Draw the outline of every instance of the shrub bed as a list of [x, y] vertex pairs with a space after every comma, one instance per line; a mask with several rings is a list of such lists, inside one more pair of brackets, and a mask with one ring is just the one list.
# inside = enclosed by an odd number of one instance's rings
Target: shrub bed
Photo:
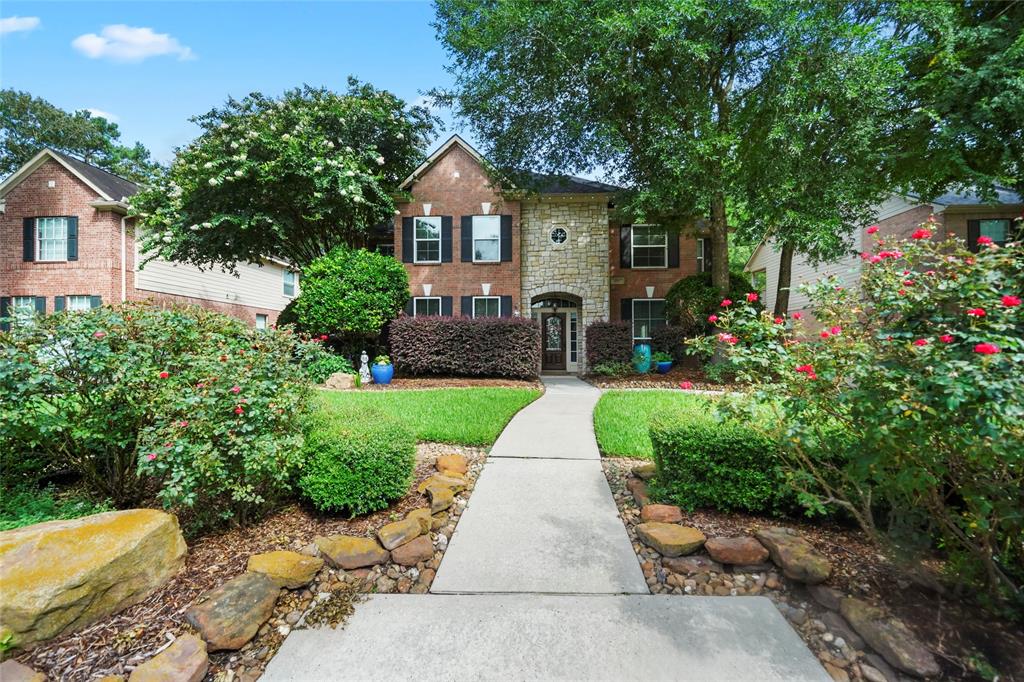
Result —
[[[698, 336], [709, 331], [714, 326], [708, 319], [710, 315], [719, 313], [722, 297], [711, 282], [711, 274], [707, 272], [682, 278], [671, 287], [665, 296], [665, 308], [667, 320], [670, 325], [680, 328], [684, 337]], [[725, 298], [735, 301], [745, 300], [746, 294], [754, 290], [747, 276], [729, 272], [729, 292]], [[754, 304], [759, 309], [760, 304]]]
[[494, 318], [432, 317], [400, 317], [391, 323], [389, 336], [391, 351], [390, 356], [398, 372], [410, 375], [455, 375], [488, 377], [533, 378], [537, 376], [540, 365], [540, 329], [536, 322], [527, 318]]
[[585, 351], [588, 368], [594, 368], [600, 365], [615, 367], [618, 363], [630, 363], [633, 355], [632, 340], [632, 334], [629, 324], [625, 322], [596, 321], [586, 326], [586, 347]]
[[688, 358], [685, 343], [687, 336], [687, 331], [685, 327], [677, 325], [668, 325], [652, 330], [652, 351], [667, 353], [672, 356], [673, 362], [682, 363]]
[[414, 434], [397, 419], [379, 411], [363, 408], [320, 412], [310, 421], [304, 447], [306, 466], [299, 484], [304, 495], [321, 511], [343, 511], [354, 516], [383, 509], [406, 493], [412, 480], [415, 463], [416, 442]]

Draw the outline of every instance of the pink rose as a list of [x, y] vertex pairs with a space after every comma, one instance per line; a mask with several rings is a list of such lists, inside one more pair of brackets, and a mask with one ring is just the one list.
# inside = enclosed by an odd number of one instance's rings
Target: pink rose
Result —
[[749, 302], [755, 302], [757, 301], [759, 297], [757, 293], [751, 292], [746, 295], [746, 300]]
[[106, 336], [106, 332], [102, 331], [97, 331], [92, 335], [97, 339], [101, 339], [105, 337]]
[[1001, 352], [999, 348], [995, 345], [990, 343], [980, 343], [974, 346], [974, 350], [976, 353], [983, 354], [997, 354]]
[[1004, 307], [1016, 307], [1021, 305], [1022, 301], [1020, 297], [1013, 295], [1005, 295], [1001, 297], [1001, 302]]
[[939, 339], [942, 343], [946, 344], [951, 343], [955, 340], [953, 336], [948, 334], [945, 334], [941, 336], [940, 335]]
[[679, 384], [680, 388], [684, 390], [689, 390], [693, 388], [693, 383], [689, 381], [684, 381]]
[[733, 302], [732, 300], [728, 299], [724, 299], [720, 304], [721, 307], [726, 307], [730, 306]]
[[793, 312], [791, 316], [793, 320], [798, 320], [802, 319], [803, 316], [801, 312]]
[[241, 389], [240, 386], [236, 385], [230, 389], [230, 392], [236, 394], [240, 393]]
[[920, 339], [916, 339], [913, 343], [914, 346], [923, 347], [923, 346], [927, 346], [929, 343], [927, 339], [921, 338]]
[[871, 225], [866, 230], [867, 234], [874, 234], [878, 232], [879, 230], [879, 226], [877, 225]]
[[154, 453], [149, 453], [147, 456], [147, 460], [152, 461], [156, 459], [157, 459], [157, 455]]
[[714, 323], [718, 321], [718, 319], [719, 319], [717, 315], [712, 314], [707, 318], [710, 323]]

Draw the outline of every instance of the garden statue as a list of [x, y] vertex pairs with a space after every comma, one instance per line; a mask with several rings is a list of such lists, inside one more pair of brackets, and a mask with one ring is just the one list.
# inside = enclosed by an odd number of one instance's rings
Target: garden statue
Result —
[[370, 370], [368, 366], [369, 357], [365, 350], [361, 353], [360, 362], [359, 374], [362, 385], [369, 385], [370, 381]]

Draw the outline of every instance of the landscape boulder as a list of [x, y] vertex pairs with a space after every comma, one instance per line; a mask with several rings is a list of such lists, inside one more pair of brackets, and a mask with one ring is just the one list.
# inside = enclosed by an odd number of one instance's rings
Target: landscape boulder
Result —
[[641, 520], [669, 523], [677, 523], [682, 521], [682, 512], [679, 506], [659, 504], [648, 504], [641, 509]]
[[261, 573], [275, 580], [279, 586], [291, 589], [295, 589], [309, 584], [323, 566], [324, 560], [290, 551], [279, 550], [250, 556], [247, 565], [247, 571]]
[[329, 389], [342, 390], [352, 389], [355, 384], [355, 377], [354, 375], [342, 372], [336, 372], [329, 376], [325, 383], [325, 387]]
[[459, 492], [465, 489], [466, 481], [464, 477], [452, 475], [443, 475], [439, 473], [431, 476], [426, 479], [417, 487], [417, 491], [421, 494], [425, 493], [428, 488], [432, 486], [437, 486], [450, 488], [454, 492]]
[[427, 488], [426, 492], [430, 500], [430, 513], [435, 514], [444, 511], [451, 507], [454, 502], [454, 493], [452, 489], [447, 487], [434, 485]]
[[807, 540], [791, 529], [779, 527], [755, 531], [756, 539], [768, 549], [773, 562], [782, 569], [784, 575], [792, 579], [809, 584], [817, 584], [825, 581], [831, 573], [832, 567], [828, 559], [814, 548]]
[[904, 624], [881, 609], [855, 598], [843, 598], [840, 603], [840, 612], [853, 628], [865, 641], [873, 649], [895, 668], [911, 675], [926, 678], [937, 677], [941, 672], [937, 661], [931, 652]]
[[200, 682], [206, 676], [210, 663], [205, 642], [197, 637], [187, 633], [180, 636], [166, 649], [134, 669], [129, 677], [127, 682]]
[[44, 674], [33, 669], [12, 659], [0, 662], [0, 681], [5, 682], [46, 682], [47, 678]]
[[709, 572], [722, 573], [723, 569], [722, 565], [702, 555], [697, 555], [693, 556], [673, 557], [665, 557], [662, 561], [662, 566], [666, 569], [675, 573], [686, 575], [690, 575]]
[[175, 516], [157, 510], [139, 509], [103, 513], [71, 520], [50, 521], [0, 533], [0, 620], [11, 635], [11, 644], [24, 649], [64, 633], [75, 631], [103, 617], [121, 610], [144, 599], [163, 585], [182, 568], [187, 548]]
[[420, 525], [421, 533], [426, 534], [431, 530], [432, 520], [431, 509], [423, 507], [412, 510], [406, 516], [407, 519], [415, 519]]
[[656, 464], [653, 462], [643, 463], [632, 468], [631, 473], [635, 476], [645, 481], [652, 479], [656, 474]]
[[407, 518], [402, 520], [390, 523], [380, 528], [377, 532], [378, 539], [385, 549], [392, 550], [404, 544], [409, 542], [422, 534], [421, 526], [418, 520]]
[[718, 537], [709, 539], [705, 544], [705, 548], [711, 558], [724, 564], [754, 565], [765, 561], [769, 556], [768, 550], [754, 538], [749, 536], [734, 538]]
[[394, 562], [406, 567], [416, 566], [418, 563], [428, 561], [433, 557], [434, 547], [429, 537], [425, 535], [421, 535], [413, 540], [395, 548], [392, 552], [391, 558]]
[[665, 557], [676, 557], [692, 553], [704, 545], [706, 538], [698, 529], [674, 524], [654, 522], [648, 522], [636, 526], [637, 535], [643, 542], [657, 551]]
[[642, 509], [645, 506], [651, 504], [651, 500], [649, 496], [646, 483], [643, 480], [635, 478], [631, 478], [626, 481], [626, 486], [633, 498], [636, 505]]
[[186, 621], [200, 633], [211, 651], [224, 650], [238, 650], [254, 637], [260, 627], [271, 615], [280, 592], [277, 582], [263, 573], [246, 572], [232, 579], [210, 592], [205, 600], [191, 607], [185, 614]]
[[333, 535], [328, 537], [318, 536], [313, 540], [320, 552], [333, 567], [349, 570], [382, 564], [388, 561], [390, 554], [373, 539], [362, 537], [342, 535]]
[[467, 458], [459, 454], [449, 454], [439, 456], [436, 461], [436, 469], [443, 474], [453, 474], [463, 475], [467, 473], [469, 465]]

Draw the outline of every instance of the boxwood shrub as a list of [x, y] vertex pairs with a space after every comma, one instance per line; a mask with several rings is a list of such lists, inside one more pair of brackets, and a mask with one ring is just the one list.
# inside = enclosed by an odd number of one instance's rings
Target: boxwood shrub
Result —
[[536, 377], [540, 366], [540, 329], [536, 322], [528, 318], [409, 317], [404, 315], [391, 323], [389, 332], [390, 356], [398, 372], [409, 375], [458, 375], [488, 377], [529, 378]]
[[611, 365], [615, 363], [630, 363], [633, 355], [632, 342], [632, 334], [629, 324], [625, 322], [596, 321], [586, 326], [586, 351], [587, 367], [594, 368], [600, 365]]
[[651, 489], [655, 497], [687, 509], [710, 508], [725, 511], [784, 513], [795, 508], [795, 498], [779, 469], [774, 442], [748, 425], [735, 419], [720, 419], [712, 412], [702, 414], [688, 413], [684, 416], [659, 416], [652, 420], [650, 434], [658, 475]]
[[299, 485], [304, 495], [320, 510], [342, 512], [355, 516], [383, 509], [406, 493], [412, 481], [415, 464], [416, 441], [413, 433], [394, 417], [369, 409], [333, 411], [320, 410], [309, 422], [304, 448], [306, 463]]

